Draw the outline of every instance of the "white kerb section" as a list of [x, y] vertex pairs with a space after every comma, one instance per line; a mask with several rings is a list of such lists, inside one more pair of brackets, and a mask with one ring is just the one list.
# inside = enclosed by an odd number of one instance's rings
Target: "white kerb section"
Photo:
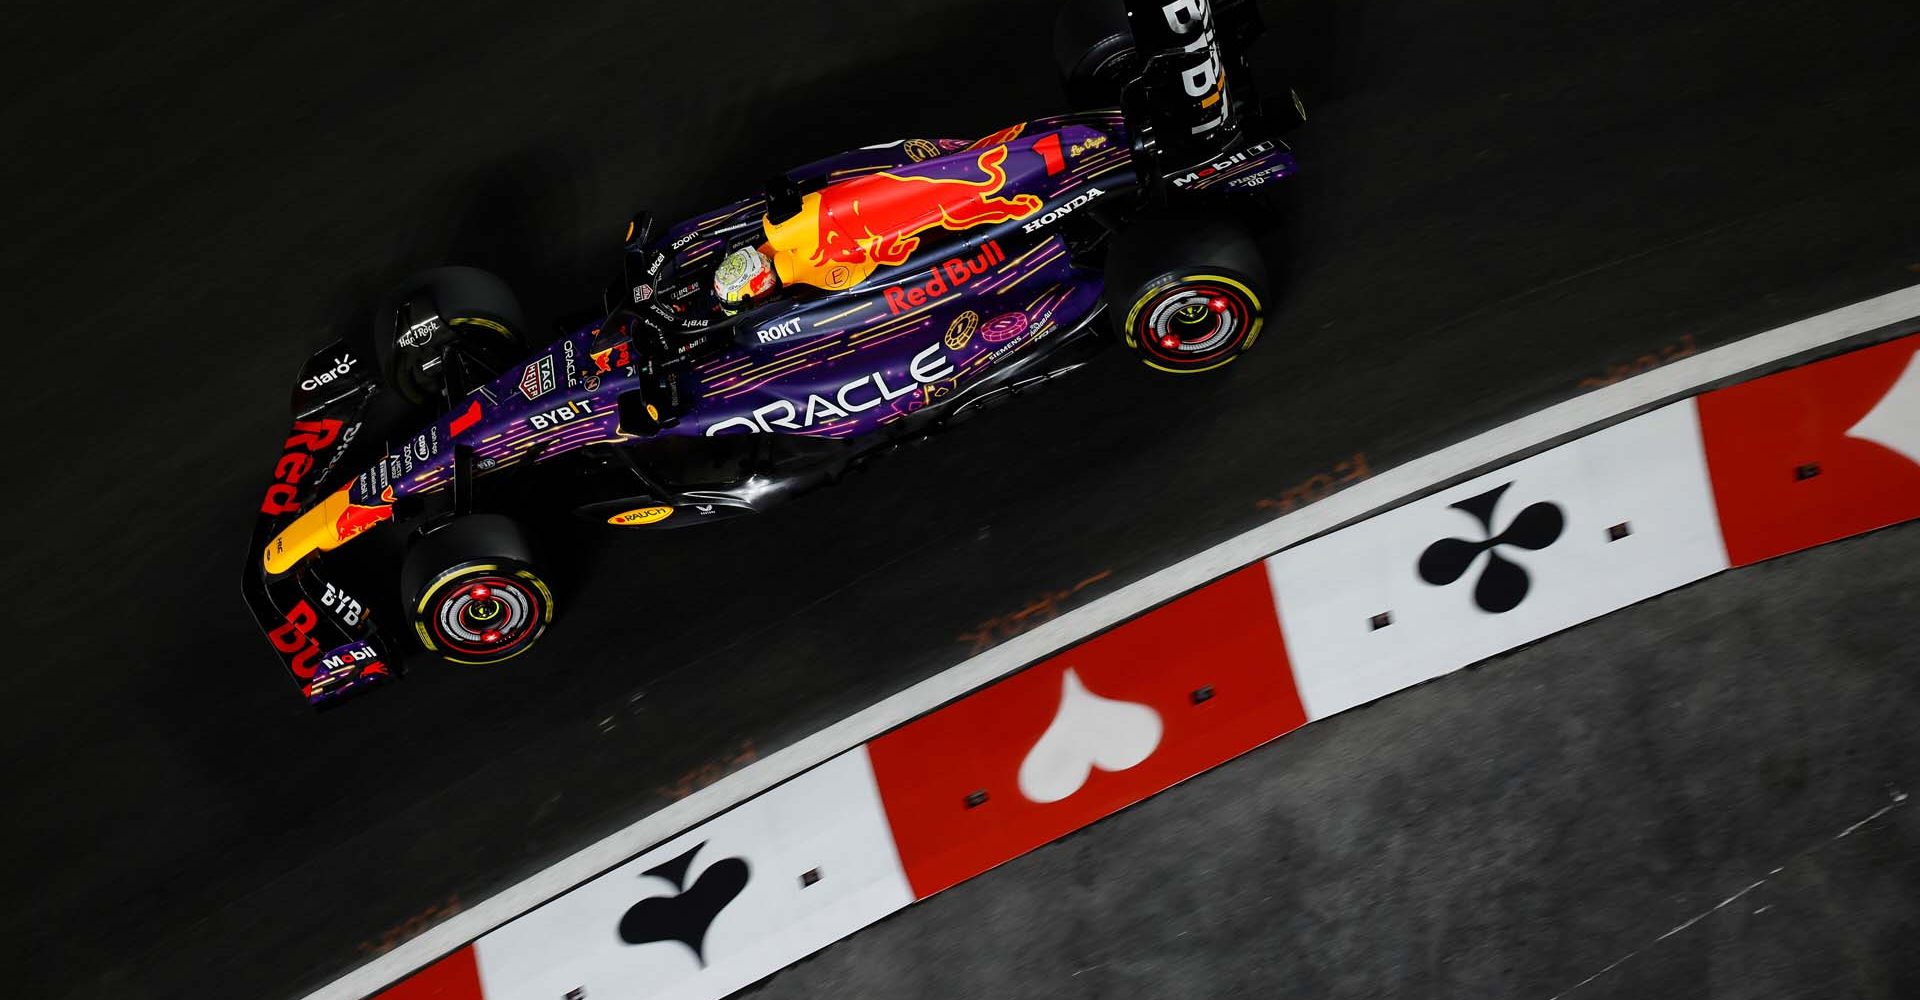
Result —
[[[1310, 719], [1328, 716], [1718, 572], [1729, 565], [1718, 527], [1694, 402], [1689, 399], [1573, 441], [1267, 559], [1294, 674]], [[1428, 582], [1418, 569], [1423, 552], [1449, 538], [1455, 552], [1475, 552], [1458, 576], [1445, 583]], [[1503, 487], [1487, 524], [1455, 505]], [[1536, 530], [1515, 529], [1512, 543], [1491, 545], [1535, 504], [1547, 505], [1526, 518]], [[1489, 571], [1501, 574], [1493, 601], [1493, 611], [1475, 590]], [[1552, 521], [1556, 509], [1562, 526], [1546, 545], [1539, 527]], [[1492, 568], [1496, 553], [1509, 567]]]
[[[715, 1000], [738, 990], [909, 904], [913, 898], [890, 834], [866, 749], [860, 746], [594, 879], [478, 940], [475, 951], [487, 1000], [562, 1000], [572, 994], [598, 1000]], [[697, 849], [678, 879], [650, 872]], [[637, 905], [643, 908], [629, 926], [630, 940], [622, 934], [623, 922]]]

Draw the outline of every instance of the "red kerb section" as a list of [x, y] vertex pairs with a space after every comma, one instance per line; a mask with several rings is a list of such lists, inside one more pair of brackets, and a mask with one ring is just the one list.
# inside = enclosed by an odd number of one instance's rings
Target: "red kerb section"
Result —
[[1307, 722], [1290, 671], [1265, 568], [1257, 563], [874, 740], [869, 748], [881, 794], [906, 873], [918, 898], [940, 891], [1230, 759]]
[[468, 945], [428, 966], [377, 995], [373, 1000], [484, 1000], [473, 948]]
[[[1920, 397], [1920, 373], [1902, 380], [1920, 345], [1920, 334], [1910, 336], [1699, 396], [1702, 433], [1723, 533], [1732, 565], [1740, 566], [1920, 517], [1920, 466], [1909, 454], [1920, 454]], [[1879, 407], [1874, 420], [1861, 422]]]

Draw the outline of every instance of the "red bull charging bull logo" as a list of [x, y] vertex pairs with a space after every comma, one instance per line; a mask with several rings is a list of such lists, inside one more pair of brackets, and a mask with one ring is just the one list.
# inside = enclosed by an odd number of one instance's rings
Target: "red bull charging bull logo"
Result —
[[809, 273], [840, 267], [853, 267], [861, 281], [877, 266], [903, 264], [920, 245], [918, 235], [936, 227], [956, 232], [981, 225], [1021, 219], [1040, 211], [1044, 201], [1031, 193], [1002, 197], [997, 194], [1008, 182], [1004, 166], [1009, 147], [1001, 145], [981, 151], [974, 163], [983, 178], [911, 176], [882, 172], [849, 179], [803, 197], [801, 212], [777, 224], [765, 225], [770, 246], [775, 249], [783, 280], [798, 280], [827, 287], [845, 287], [809, 279]]

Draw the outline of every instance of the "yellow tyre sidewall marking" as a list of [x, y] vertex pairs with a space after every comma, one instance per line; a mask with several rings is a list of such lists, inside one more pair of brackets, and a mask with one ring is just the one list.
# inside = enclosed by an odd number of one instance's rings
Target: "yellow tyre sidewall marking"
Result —
[[1242, 293], [1254, 310], [1254, 319], [1247, 334], [1242, 338], [1238, 348], [1222, 360], [1202, 368], [1169, 368], [1150, 360], [1142, 359], [1148, 367], [1173, 375], [1200, 374], [1216, 370], [1235, 360], [1254, 345], [1264, 324], [1264, 310], [1257, 295], [1243, 282], [1220, 275], [1206, 274], [1186, 274], [1148, 289], [1139, 296], [1129, 311], [1124, 331], [1126, 345], [1138, 349], [1140, 345], [1134, 336], [1135, 322], [1147, 302], [1164, 289], [1170, 286], [1205, 280], [1232, 287]]
[[459, 317], [448, 320], [449, 325], [475, 325], [490, 329], [512, 340], [514, 335], [506, 326], [493, 320], [480, 317]]
[[[536, 643], [530, 642], [507, 656], [484, 660], [464, 660], [449, 655], [434, 643], [422, 618], [427, 608], [444, 588], [446, 584], [457, 576], [472, 573], [501, 572], [499, 564], [479, 563], [452, 567], [429, 582], [416, 606], [414, 626], [417, 637], [426, 650], [438, 653], [452, 662], [473, 665], [482, 665], [500, 662], [520, 655]], [[555, 616], [555, 603], [551, 590], [538, 575], [529, 570], [513, 570], [510, 575], [522, 580], [537, 590], [544, 603], [545, 613], [538, 626], [543, 630]]]

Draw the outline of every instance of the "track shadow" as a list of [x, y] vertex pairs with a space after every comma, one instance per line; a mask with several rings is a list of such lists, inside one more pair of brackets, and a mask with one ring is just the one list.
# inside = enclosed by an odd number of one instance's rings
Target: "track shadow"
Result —
[[1363, 87], [1364, 13], [1362, 4], [1332, 0], [1281, 0], [1261, 4], [1267, 27], [1267, 37], [1261, 41], [1261, 54], [1281, 69], [1310, 102], [1337, 102]]
[[[445, 214], [427, 217], [419, 231], [418, 250], [409, 256], [438, 263], [459, 263], [499, 274], [514, 290], [534, 327], [528, 334], [543, 341], [554, 318], [596, 303], [597, 276], [617, 264], [612, 255], [616, 220], [583, 219], [579, 190], [581, 178], [593, 176], [594, 164], [582, 151], [562, 145], [524, 148], [501, 160], [485, 164], [448, 184]], [[607, 229], [607, 252], [594, 260], [582, 259], [580, 233], [592, 231], [596, 221]]]

